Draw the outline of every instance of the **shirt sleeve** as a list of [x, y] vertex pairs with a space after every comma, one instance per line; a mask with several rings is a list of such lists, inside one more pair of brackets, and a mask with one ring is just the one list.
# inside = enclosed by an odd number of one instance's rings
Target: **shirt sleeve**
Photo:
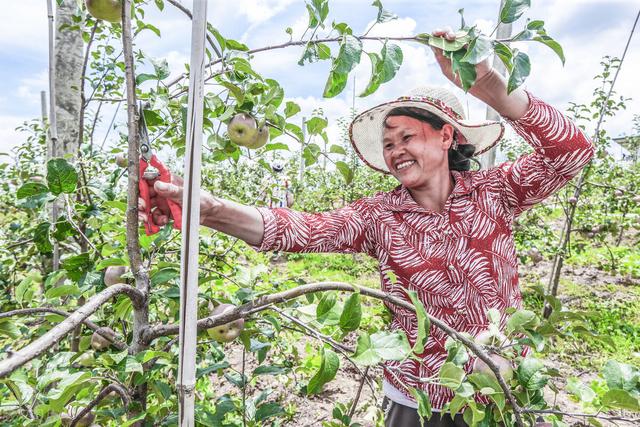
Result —
[[370, 206], [364, 198], [334, 211], [313, 214], [296, 211], [286, 208], [258, 208], [264, 222], [264, 233], [263, 240], [260, 246], [253, 246], [255, 250], [262, 251], [278, 250], [289, 252], [336, 252], [349, 253], [364, 252], [372, 254], [372, 248], [371, 241], [368, 236], [368, 229], [371, 224], [370, 217]]
[[561, 188], [589, 163], [594, 154], [594, 146], [577, 125], [558, 110], [527, 92], [530, 102], [529, 108], [523, 117], [517, 120], [507, 120], [518, 134], [533, 147], [534, 152], [520, 157], [514, 161], [501, 164], [497, 167], [503, 176], [506, 202], [514, 215], [518, 215], [546, 198]]

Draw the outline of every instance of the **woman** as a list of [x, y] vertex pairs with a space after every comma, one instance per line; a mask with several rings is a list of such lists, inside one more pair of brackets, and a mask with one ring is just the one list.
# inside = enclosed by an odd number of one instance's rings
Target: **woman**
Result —
[[[350, 126], [351, 142], [363, 161], [372, 168], [393, 175], [401, 184], [392, 191], [364, 198], [336, 211], [311, 214], [282, 209], [258, 208], [242, 205], [205, 194], [201, 201], [202, 224], [240, 238], [259, 250], [277, 250], [297, 252], [365, 252], [378, 259], [383, 291], [409, 301], [405, 289], [415, 290], [429, 312], [457, 330], [476, 335], [487, 328], [486, 312], [491, 307], [500, 311], [504, 325], [507, 307], [521, 307], [512, 224], [515, 217], [561, 188], [587, 164], [593, 155], [593, 145], [573, 123], [555, 109], [519, 88], [508, 95], [506, 81], [485, 61], [476, 66], [477, 80], [469, 92], [498, 112], [533, 148], [535, 152], [488, 170], [469, 171], [469, 157], [485, 151], [497, 143], [503, 134], [503, 125], [497, 122], [471, 123], [465, 119], [463, 108], [453, 94], [444, 89], [422, 88], [360, 114]], [[446, 360], [445, 334], [433, 327], [421, 359], [386, 363], [383, 387], [386, 426], [419, 426], [415, 402], [404, 385], [426, 389], [435, 412], [453, 397], [451, 390], [430, 384], [419, 384], [414, 378], [432, 376]], [[417, 331], [416, 319], [412, 312], [389, 305], [393, 314], [392, 329], [403, 329], [412, 345]], [[182, 202], [180, 181], [173, 184], [154, 183], [158, 196]], [[445, 76], [460, 87], [451, 70], [451, 64], [440, 49], [434, 48], [435, 56]], [[459, 414], [456, 418], [434, 416], [427, 425], [465, 425]], [[166, 210], [162, 206], [153, 213], [158, 224], [167, 223]], [[456, 37], [449, 28], [432, 34], [452, 40]]]

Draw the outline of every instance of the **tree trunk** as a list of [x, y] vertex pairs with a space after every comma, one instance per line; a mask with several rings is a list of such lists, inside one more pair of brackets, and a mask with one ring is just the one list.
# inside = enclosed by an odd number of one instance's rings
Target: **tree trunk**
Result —
[[68, 27], [75, 25], [72, 18], [77, 12], [77, 0], [63, 0], [57, 3], [56, 10], [55, 35], [55, 102], [58, 140], [52, 151], [53, 157], [60, 157], [70, 153], [75, 158], [79, 145], [78, 135], [79, 131], [78, 126], [81, 106], [80, 91], [81, 73], [83, 61], [83, 45], [82, 32], [78, 30], [73, 30]]

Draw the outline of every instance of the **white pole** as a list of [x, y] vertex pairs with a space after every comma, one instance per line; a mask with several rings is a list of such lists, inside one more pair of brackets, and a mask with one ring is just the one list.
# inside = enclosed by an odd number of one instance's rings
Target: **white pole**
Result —
[[198, 267], [200, 212], [201, 159], [203, 116], [205, 45], [207, 0], [194, 0], [192, 24], [192, 32], [186, 140], [186, 156], [185, 160], [182, 228], [180, 316], [179, 342], [180, 352], [178, 372], [179, 426], [194, 427], [196, 349], [197, 345], [197, 326]]

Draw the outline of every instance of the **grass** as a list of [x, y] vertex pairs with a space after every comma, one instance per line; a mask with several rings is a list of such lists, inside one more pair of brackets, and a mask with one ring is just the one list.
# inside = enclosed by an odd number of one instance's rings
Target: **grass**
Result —
[[580, 252], [573, 251], [571, 256], [566, 259], [566, 263], [569, 265], [585, 267], [590, 266], [610, 272], [614, 272], [613, 269], [615, 263], [615, 272], [623, 275], [628, 274], [635, 278], [640, 278], [640, 251], [636, 248], [625, 246], [605, 248], [607, 247], [595, 247], [591, 246], [587, 250]]

